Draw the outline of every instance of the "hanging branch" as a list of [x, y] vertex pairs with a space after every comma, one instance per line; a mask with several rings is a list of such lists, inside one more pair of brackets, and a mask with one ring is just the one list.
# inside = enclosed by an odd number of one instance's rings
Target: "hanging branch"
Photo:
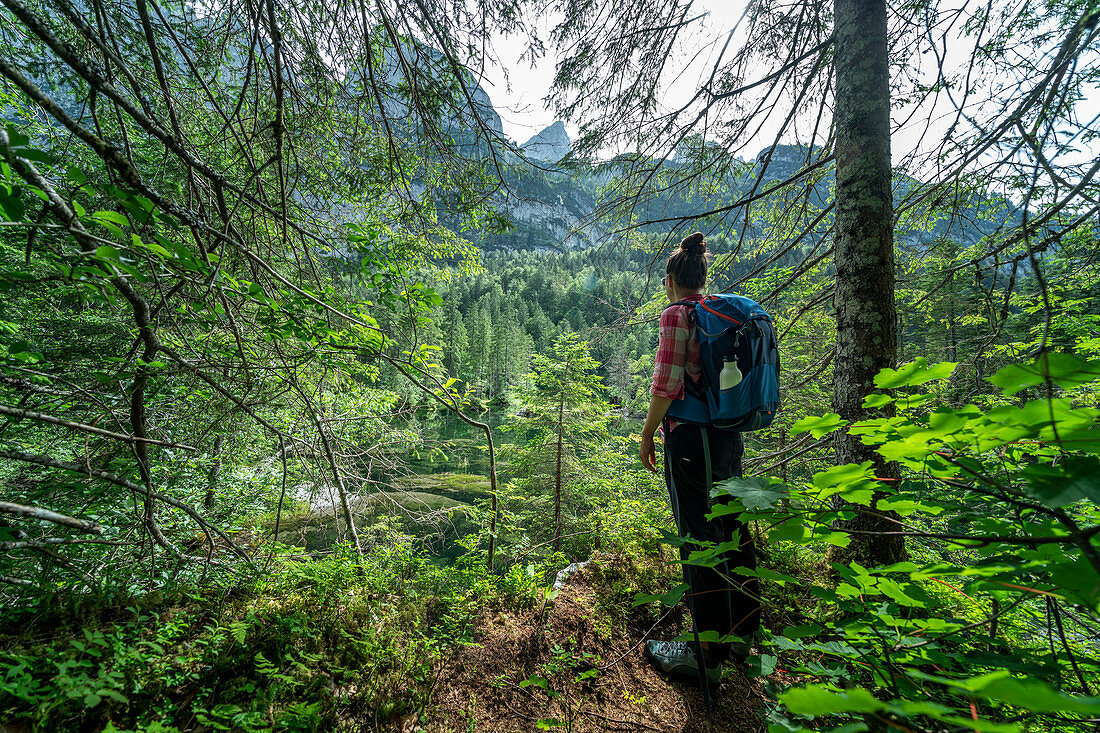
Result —
[[58, 418], [35, 411], [0, 405], [0, 414], [8, 415], [20, 419], [29, 419], [57, 425], [79, 431], [93, 434], [132, 444], [144, 443], [174, 448], [189, 451], [198, 451], [199, 449], [193, 446], [150, 438], [146, 436], [120, 434], [104, 429]]
[[[205, 519], [194, 508], [182, 501], [167, 495], [149, 490], [144, 486], [100, 468], [91, 466], [64, 462], [54, 458], [10, 449], [0, 448], [0, 458], [4, 458], [64, 470], [83, 475], [104, 480], [183, 511], [203, 530], [212, 545], [212, 535], [217, 535], [231, 551], [248, 564], [253, 569], [257, 569], [250, 556], [241, 548], [222, 530]], [[182, 556], [184, 560], [202, 560], [202, 558]]]
[[43, 508], [23, 505], [5, 501], [0, 501], [0, 512], [46, 521], [76, 529], [92, 534], [102, 534], [104, 530], [103, 526], [96, 521], [76, 518]]
[[5, 551], [17, 549], [25, 549], [42, 550], [50, 547], [62, 545], [95, 545], [124, 546], [134, 544], [129, 542], [105, 540], [101, 539], [67, 538], [45, 538], [38, 540], [0, 541], [0, 550]]

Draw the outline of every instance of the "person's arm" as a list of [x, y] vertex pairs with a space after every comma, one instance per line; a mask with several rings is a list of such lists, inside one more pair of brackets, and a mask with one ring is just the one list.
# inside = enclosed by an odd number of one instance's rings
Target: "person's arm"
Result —
[[640, 458], [643, 465], [652, 472], [657, 473], [654, 437], [655, 433], [673, 400], [670, 398], [651, 394], [651, 398], [641, 436]]
[[659, 338], [651, 387], [651, 398], [642, 432], [639, 456], [644, 467], [657, 473], [654, 439], [656, 431], [673, 401], [683, 396], [684, 369], [688, 333], [685, 307], [669, 307], [662, 312], [659, 323]]

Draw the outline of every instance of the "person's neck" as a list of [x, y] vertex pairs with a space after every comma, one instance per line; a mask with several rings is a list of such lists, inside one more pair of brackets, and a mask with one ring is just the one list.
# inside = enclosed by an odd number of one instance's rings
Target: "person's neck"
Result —
[[701, 289], [694, 289], [682, 290], [678, 288], [674, 288], [672, 293], [673, 297], [673, 302], [676, 302], [687, 299], [688, 297], [701, 295]]

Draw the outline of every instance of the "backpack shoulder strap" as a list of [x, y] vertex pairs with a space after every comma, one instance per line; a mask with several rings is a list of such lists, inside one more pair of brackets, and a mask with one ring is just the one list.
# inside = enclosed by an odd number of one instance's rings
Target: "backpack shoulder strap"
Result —
[[662, 313], [668, 309], [675, 306], [685, 306], [688, 308], [687, 312], [687, 316], [692, 327], [696, 327], [696, 306], [700, 301], [681, 300], [670, 304], [663, 309], [662, 308]]

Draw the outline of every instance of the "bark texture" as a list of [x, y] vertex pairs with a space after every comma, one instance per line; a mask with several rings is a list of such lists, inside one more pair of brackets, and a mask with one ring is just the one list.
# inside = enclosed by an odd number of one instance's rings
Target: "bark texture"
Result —
[[[857, 420], [872, 416], [862, 405], [863, 398], [874, 389], [873, 377], [884, 367], [896, 367], [897, 343], [891, 178], [889, 64], [885, 0], [834, 0], [835, 17], [836, 129], [836, 208], [835, 241], [837, 344], [834, 371], [834, 410], [846, 420]], [[904, 555], [904, 538], [856, 534], [845, 555], [870, 563], [892, 563]], [[897, 464], [888, 464], [857, 438], [843, 433], [836, 441], [836, 456], [839, 464], [875, 460], [877, 476], [887, 479], [897, 478]], [[858, 516], [841, 527], [863, 531], [896, 530], [897, 526], [886, 517], [860, 509]]]

